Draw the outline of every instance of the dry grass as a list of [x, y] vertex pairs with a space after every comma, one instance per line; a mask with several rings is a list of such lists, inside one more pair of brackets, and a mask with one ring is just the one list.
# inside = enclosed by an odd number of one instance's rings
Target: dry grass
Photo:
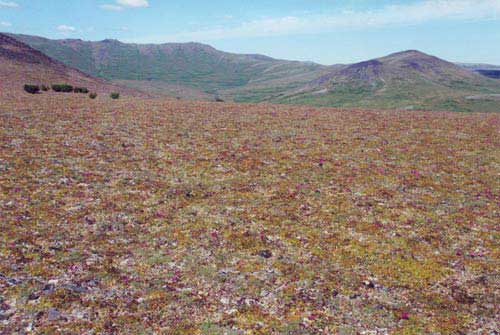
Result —
[[0, 334], [239, 334], [488, 334], [499, 328], [500, 115], [496, 114], [411, 113], [343, 110], [267, 105], [248, 105], [124, 99], [115, 102], [101, 97], [95, 101], [79, 96], [39, 95], [0, 103]]

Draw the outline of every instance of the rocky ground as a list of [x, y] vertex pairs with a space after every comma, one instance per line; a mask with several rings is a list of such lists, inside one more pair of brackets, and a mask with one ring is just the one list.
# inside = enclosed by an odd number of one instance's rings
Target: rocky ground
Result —
[[95, 101], [76, 95], [28, 95], [0, 102], [0, 328], [2, 334], [440, 334], [498, 334], [500, 285], [500, 115], [433, 112], [389, 112], [324, 109], [304, 107], [125, 99], [113, 101], [103, 95]]

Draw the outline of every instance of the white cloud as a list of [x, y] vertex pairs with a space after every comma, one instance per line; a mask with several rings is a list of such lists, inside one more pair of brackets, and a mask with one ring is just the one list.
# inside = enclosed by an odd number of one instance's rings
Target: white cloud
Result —
[[123, 8], [122, 6], [112, 5], [101, 5], [98, 7], [105, 10], [109, 10], [113, 11], [118, 12], [122, 10], [123, 10]]
[[10, 27], [13, 25], [9, 22], [8, 22], [2, 21], [4, 22], [0, 22], [0, 26], [5, 27]]
[[120, 11], [124, 10], [124, 7], [132, 8], [149, 7], [149, 3], [148, 0], [115, 0], [116, 4], [108, 4], [100, 5], [99, 8], [110, 11]]
[[68, 33], [77, 31], [75, 30], [77, 29], [71, 26], [63, 25], [59, 25], [56, 29], [61, 32]]
[[148, 0], [116, 0], [116, 4], [117, 3], [120, 5], [127, 7], [149, 7], [149, 3]]
[[113, 11], [122, 11], [123, 9], [123, 7], [117, 5], [107, 4], [103, 4], [105, 5], [101, 5], [98, 7], [104, 10]]
[[229, 39], [316, 33], [336, 31], [342, 29], [365, 29], [396, 25], [411, 25], [440, 20], [479, 20], [500, 19], [500, 0], [420, 0], [409, 4], [389, 5], [374, 10], [360, 11], [347, 11], [337, 14], [307, 14], [299, 16], [288, 16], [259, 19], [243, 22], [236, 25], [196, 31], [187, 31], [164, 36], [151, 36], [135, 42], [189, 41], [203, 41]]
[[19, 7], [19, 5], [15, 2], [4, 1], [0, 1], [0, 7], [7, 7], [12, 8]]

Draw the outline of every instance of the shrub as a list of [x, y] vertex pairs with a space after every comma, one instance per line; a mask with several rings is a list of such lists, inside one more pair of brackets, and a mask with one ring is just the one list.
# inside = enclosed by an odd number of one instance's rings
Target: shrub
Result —
[[45, 85], [41, 85], [41, 90], [47, 92], [45, 91], [49, 91], [49, 87]]
[[25, 86], [24, 84], [24, 89], [27, 93], [34, 94], [38, 93], [40, 91], [40, 87], [37, 85], [30, 85], [26, 84]]
[[54, 84], [56, 85], [52, 85], [52, 89], [56, 92], [64, 92], [66, 93], [73, 92], [73, 86], [65, 84]]
[[90, 99], [96, 99], [97, 97], [97, 93], [90, 93], [89, 95]]
[[120, 95], [120, 93], [114, 92], [110, 94], [110, 97], [113, 99], [119, 99]]
[[85, 94], [89, 93], [89, 90], [87, 88], [83, 87], [75, 87], [73, 91], [75, 93], [81, 93]]
[[216, 97], [215, 100], [217, 102], [224, 102], [224, 100], [219, 97]]

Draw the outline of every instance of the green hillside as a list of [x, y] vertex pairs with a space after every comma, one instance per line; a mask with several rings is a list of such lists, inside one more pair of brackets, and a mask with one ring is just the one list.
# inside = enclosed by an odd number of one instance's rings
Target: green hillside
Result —
[[500, 79], [492, 79], [477, 73], [475, 67], [454, 64], [414, 50], [394, 54], [384, 57], [350, 65], [323, 66], [314, 63], [280, 60], [260, 55], [241, 55], [219, 51], [210, 46], [198, 43], [136, 44], [123, 43], [116, 40], [107, 40], [92, 42], [73, 39], [65, 40], [52, 40], [40, 37], [24, 35], [10, 35], [15, 38], [70, 66], [92, 75], [110, 80], [160, 96], [169, 96], [187, 99], [210, 100], [217, 96], [227, 101], [246, 102], [267, 102], [324, 106], [386, 109], [474, 111], [500, 112]]
[[299, 90], [292, 92], [275, 100], [275, 102], [305, 104], [320, 106], [331, 106], [388, 109], [429, 110], [477, 111], [496, 112], [500, 111], [500, 81], [487, 78], [474, 72], [432, 56], [414, 50], [394, 54], [381, 58], [337, 68]]
[[285, 90], [303, 85], [322, 74], [327, 67], [312, 63], [277, 60], [269, 57], [258, 55], [242, 55], [223, 52], [206, 45], [197, 43], [173, 43], [153, 45], [126, 44], [113, 39], [94, 42], [78, 40], [52, 40], [40, 37], [24, 35], [10, 35], [15, 38], [66, 64], [92, 75], [112, 80], [161, 82], [176, 85], [180, 85], [212, 94], [223, 94], [224, 90], [240, 89], [230, 93], [231, 98], [238, 98], [238, 93], [245, 99], [247, 90], [242, 88], [248, 85], [259, 89], [249, 94], [255, 100], [267, 99], [267, 90]]

